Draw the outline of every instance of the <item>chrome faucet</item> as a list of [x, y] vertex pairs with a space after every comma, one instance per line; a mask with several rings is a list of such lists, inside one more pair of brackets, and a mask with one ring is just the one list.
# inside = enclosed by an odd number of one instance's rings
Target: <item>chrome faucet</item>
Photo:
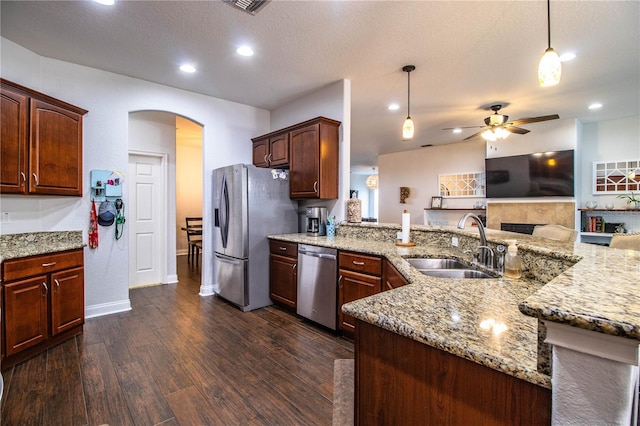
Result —
[[478, 248], [479, 252], [478, 255], [479, 263], [482, 265], [492, 269], [494, 264], [494, 254], [492, 249], [487, 246], [486, 236], [484, 226], [480, 218], [476, 215], [472, 213], [467, 213], [462, 217], [458, 223], [457, 227], [460, 229], [464, 229], [466, 221], [470, 218], [474, 220], [477, 224], [480, 236], [480, 244]]

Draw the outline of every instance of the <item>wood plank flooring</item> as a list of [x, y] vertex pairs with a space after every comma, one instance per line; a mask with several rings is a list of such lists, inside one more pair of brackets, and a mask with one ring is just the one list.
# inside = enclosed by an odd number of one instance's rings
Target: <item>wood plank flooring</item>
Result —
[[179, 284], [149, 287], [130, 290], [133, 311], [86, 320], [83, 334], [3, 372], [5, 384], [1, 410], [2, 425], [260, 425], [331, 425], [332, 419], [333, 366], [335, 359], [353, 358], [353, 343], [273, 306], [245, 313], [219, 298], [198, 296], [200, 281], [199, 271], [186, 263], [186, 255], [178, 259]]

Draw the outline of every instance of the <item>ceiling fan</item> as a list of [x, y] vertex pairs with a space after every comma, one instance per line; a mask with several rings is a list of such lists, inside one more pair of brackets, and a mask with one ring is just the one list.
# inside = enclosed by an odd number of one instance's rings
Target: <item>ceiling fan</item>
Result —
[[495, 104], [489, 108], [495, 113], [484, 119], [485, 126], [474, 126], [450, 128], [445, 128], [442, 130], [449, 130], [471, 128], [480, 128], [480, 130], [472, 135], [465, 138], [464, 140], [468, 140], [481, 135], [486, 140], [494, 141], [498, 139], [505, 139], [510, 133], [523, 134], [531, 132], [526, 129], [518, 127], [519, 125], [545, 121], [559, 119], [559, 115], [555, 114], [528, 118], [524, 118], [508, 122], [509, 115], [498, 114], [503, 105], [499, 104]]

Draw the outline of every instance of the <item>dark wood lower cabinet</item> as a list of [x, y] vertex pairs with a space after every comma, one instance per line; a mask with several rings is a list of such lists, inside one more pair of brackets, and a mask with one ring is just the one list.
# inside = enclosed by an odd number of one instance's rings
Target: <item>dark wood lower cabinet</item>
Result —
[[271, 240], [270, 245], [269, 270], [270, 296], [273, 302], [279, 306], [295, 313], [297, 306], [297, 244]]
[[549, 425], [551, 421], [551, 390], [541, 387], [380, 328], [356, 319], [355, 358], [355, 425]]

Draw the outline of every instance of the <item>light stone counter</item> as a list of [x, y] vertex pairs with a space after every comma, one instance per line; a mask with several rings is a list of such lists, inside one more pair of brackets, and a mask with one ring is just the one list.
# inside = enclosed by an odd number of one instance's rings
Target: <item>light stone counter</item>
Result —
[[[363, 223], [359, 224], [341, 224], [335, 237], [309, 237], [303, 234], [269, 236], [274, 239], [381, 255], [387, 258], [408, 281], [410, 285], [345, 304], [343, 311], [361, 320], [533, 383], [551, 388], [548, 368], [540, 368], [538, 356], [538, 320], [560, 322], [587, 329], [640, 340], [640, 252], [627, 251], [580, 243], [565, 243], [519, 234], [488, 230], [487, 239], [492, 248], [510, 238], [517, 239], [526, 269], [523, 279], [446, 279], [424, 276], [403, 260], [409, 257], [450, 257], [468, 261], [478, 244], [476, 229], [411, 225], [411, 240], [417, 243], [416, 247], [399, 247], [395, 245], [395, 237], [400, 225]], [[451, 247], [452, 236], [459, 240], [459, 247]]]
[[82, 248], [86, 246], [82, 239], [82, 231], [54, 231], [50, 232], [40, 232], [0, 235], [0, 262], [11, 259], [31, 256]]

